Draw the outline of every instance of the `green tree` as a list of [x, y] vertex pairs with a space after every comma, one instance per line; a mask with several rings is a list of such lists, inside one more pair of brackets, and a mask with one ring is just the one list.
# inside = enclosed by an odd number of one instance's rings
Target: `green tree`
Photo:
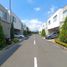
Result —
[[11, 40], [15, 39], [14, 38], [14, 26], [12, 21], [11, 25], [10, 34]]
[[27, 35], [31, 35], [31, 32], [27, 26]]
[[45, 30], [46, 29], [42, 29], [41, 36], [44, 37], [46, 35]]
[[66, 16], [64, 23], [61, 28], [59, 37], [60, 41], [67, 43], [67, 18]]
[[25, 30], [23, 30], [23, 35], [26, 36], [27, 36], [27, 31]]
[[0, 49], [5, 46], [6, 42], [5, 44], [5, 39], [3, 29], [0, 21]]
[[31, 32], [28, 27], [25, 28], [27, 29], [23, 31], [23, 35], [27, 36], [31, 35]]

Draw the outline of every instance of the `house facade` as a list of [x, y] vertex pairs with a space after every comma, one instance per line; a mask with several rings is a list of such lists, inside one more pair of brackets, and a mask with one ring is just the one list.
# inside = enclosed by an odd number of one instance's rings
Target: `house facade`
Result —
[[11, 24], [9, 18], [8, 10], [6, 9], [1, 5], [0, 6], [0, 22], [3, 28], [4, 33], [5, 37], [6, 38], [10, 38], [10, 32]]
[[61, 8], [56, 11], [47, 21], [46, 26], [46, 30], [47, 32], [46, 33], [47, 35], [53, 32], [59, 32], [59, 28], [63, 25], [63, 22], [65, 18], [67, 15], [67, 6], [63, 7], [65, 8]]
[[21, 34], [22, 28], [22, 23], [20, 19], [12, 12], [11, 13], [11, 24], [13, 22], [14, 29], [14, 33], [17, 34]]
[[14, 14], [16, 13], [11, 12], [0, 4], [0, 22], [3, 28], [4, 33], [5, 37], [6, 38], [10, 38], [10, 34], [11, 24], [13, 21], [14, 30], [15, 34], [22, 34], [23, 32], [23, 24], [19, 18]]

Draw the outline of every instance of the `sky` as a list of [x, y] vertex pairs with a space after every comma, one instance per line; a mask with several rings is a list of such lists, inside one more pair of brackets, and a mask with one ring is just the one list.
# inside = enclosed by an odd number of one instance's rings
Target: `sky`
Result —
[[[12, 11], [20, 18], [22, 22], [26, 24], [30, 29], [30, 30], [35, 31], [39, 30], [39, 29], [43, 23], [47, 22], [47, 20], [54, 12], [60, 8], [65, 7], [63, 6], [67, 5], [67, 0], [11, 0], [11, 7]], [[9, 2], [10, 0], [0, 0], [0, 5], [1, 3], [4, 7], [9, 9]]]

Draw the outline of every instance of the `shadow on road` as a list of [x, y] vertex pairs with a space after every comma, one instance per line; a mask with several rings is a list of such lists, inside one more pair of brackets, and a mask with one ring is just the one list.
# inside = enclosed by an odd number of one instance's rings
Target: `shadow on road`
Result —
[[2, 54], [0, 56], [0, 67], [12, 54], [13, 56], [13, 53], [22, 45], [14, 45], [8, 49]]

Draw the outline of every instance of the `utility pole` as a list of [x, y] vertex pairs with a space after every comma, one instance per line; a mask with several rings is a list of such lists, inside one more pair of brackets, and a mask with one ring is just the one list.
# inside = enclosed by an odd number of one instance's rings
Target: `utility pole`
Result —
[[11, 6], [11, 0], [9, 0], [9, 6], [10, 18], [10, 24], [11, 22], [11, 11], [12, 13]]

